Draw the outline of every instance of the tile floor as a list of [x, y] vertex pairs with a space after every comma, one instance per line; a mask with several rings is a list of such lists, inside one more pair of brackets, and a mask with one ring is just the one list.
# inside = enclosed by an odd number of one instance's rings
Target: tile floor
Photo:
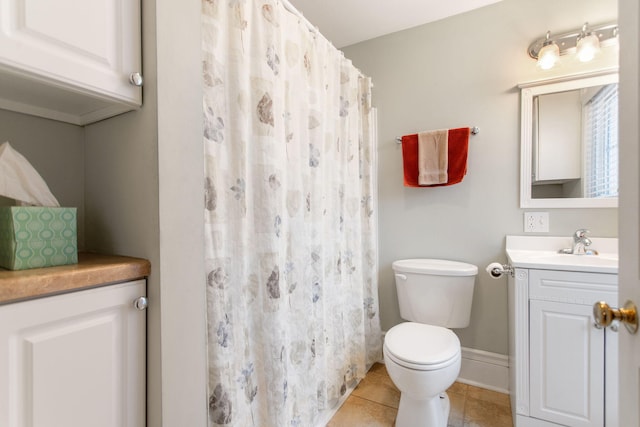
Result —
[[[326, 426], [329, 427], [393, 427], [400, 397], [400, 393], [388, 376], [384, 364], [375, 364], [349, 397], [337, 413]], [[452, 387], [447, 390], [451, 403], [451, 410], [448, 423], [448, 427], [513, 427], [508, 395], [456, 382]]]

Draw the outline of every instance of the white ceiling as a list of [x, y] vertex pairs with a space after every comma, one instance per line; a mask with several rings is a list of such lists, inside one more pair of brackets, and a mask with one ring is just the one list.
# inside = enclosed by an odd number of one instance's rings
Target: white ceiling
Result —
[[291, 4], [301, 12], [308, 21], [319, 29], [323, 35], [339, 48], [387, 34], [413, 27], [495, 3], [501, 0], [289, 0]]

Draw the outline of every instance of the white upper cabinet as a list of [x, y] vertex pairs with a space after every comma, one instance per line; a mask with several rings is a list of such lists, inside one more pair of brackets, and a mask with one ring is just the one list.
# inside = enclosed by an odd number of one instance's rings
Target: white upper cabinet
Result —
[[132, 73], [141, 73], [141, 47], [140, 2], [132, 0], [0, 0], [0, 108], [16, 111], [80, 125], [98, 121], [139, 107], [142, 102], [142, 89], [130, 81]]

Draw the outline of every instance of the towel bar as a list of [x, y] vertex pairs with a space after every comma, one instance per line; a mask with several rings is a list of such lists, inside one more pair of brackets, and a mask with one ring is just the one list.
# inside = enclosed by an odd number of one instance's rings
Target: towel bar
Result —
[[[471, 128], [470, 133], [473, 135], [477, 135], [480, 131], [479, 127], [474, 126], [474, 127]], [[396, 137], [395, 139], [398, 144], [401, 144], [402, 142], [402, 138], [400, 137]]]

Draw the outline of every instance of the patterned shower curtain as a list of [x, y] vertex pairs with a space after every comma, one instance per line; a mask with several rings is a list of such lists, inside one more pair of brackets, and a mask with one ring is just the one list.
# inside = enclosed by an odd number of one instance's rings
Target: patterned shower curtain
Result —
[[366, 372], [367, 368], [381, 357], [381, 336], [378, 312], [375, 189], [375, 136], [371, 103], [371, 83], [323, 37], [311, 31], [277, 0], [203, 0], [203, 70], [204, 86], [205, 212], [207, 280], [210, 425], [283, 427], [315, 425]]

